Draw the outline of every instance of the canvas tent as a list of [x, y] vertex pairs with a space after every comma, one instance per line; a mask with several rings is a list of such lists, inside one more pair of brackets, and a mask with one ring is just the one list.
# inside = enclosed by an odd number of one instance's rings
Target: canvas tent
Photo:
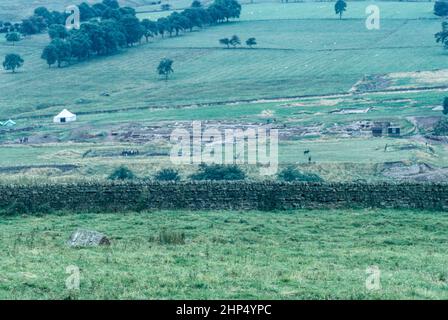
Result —
[[66, 109], [62, 110], [57, 116], [54, 117], [54, 123], [64, 123], [76, 121], [76, 115], [72, 113]]
[[1, 125], [7, 127], [11, 127], [16, 125], [16, 121], [15, 123], [14, 121], [10, 119], [8, 120], [7, 121], [2, 123], [0, 122]]

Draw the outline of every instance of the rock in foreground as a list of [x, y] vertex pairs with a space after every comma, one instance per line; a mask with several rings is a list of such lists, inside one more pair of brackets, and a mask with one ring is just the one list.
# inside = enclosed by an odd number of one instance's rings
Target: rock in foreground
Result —
[[80, 229], [73, 232], [68, 241], [68, 245], [72, 247], [89, 247], [103, 245], [110, 245], [110, 240], [103, 234], [95, 231], [89, 230], [84, 230]]

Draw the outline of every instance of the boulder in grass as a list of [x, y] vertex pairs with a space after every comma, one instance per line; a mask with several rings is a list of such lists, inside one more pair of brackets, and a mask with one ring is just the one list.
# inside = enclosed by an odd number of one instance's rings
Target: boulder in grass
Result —
[[103, 234], [96, 231], [80, 229], [78, 229], [71, 235], [68, 241], [68, 245], [71, 247], [88, 247], [104, 245], [110, 245], [110, 240]]

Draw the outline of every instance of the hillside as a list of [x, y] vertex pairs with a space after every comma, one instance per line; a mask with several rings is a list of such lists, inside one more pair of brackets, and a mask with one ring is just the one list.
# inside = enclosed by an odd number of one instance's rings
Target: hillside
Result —
[[[124, 163], [145, 176], [169, 164], [169, 134], [176, 127], [191, 128], [191, 120], [201, 120], [219, 128], [246, 128], [267, 123], [264, 112], [273, 113], [274, 127], [280, 130], [279, 163], [300, 165], [331, 180], [362, 179], [374, 180], [391, 179], [387, 163], [397, 163], [400, 171], [422, 163], [433, 168], [418, 179], [439, 179], [446, 176], [445, 161], [448, 150], [445, 144], [424, 138], [441, 116], [440, 105], [448, 84], [445, 68], [447, 55], [434, 40], [434, 33], [440, 30], [441, 20], [432, 14], [432, 2], [381, 2], [381, 30], [369, 30], [364, 27], [366, 2], [353, 2], [341, 21], [334, 13], [332, 3], [281, 3], [264, 2], [243, 5], [240, 19], [173, 37], [157, 38], [114, 55], [97, 58], [62, 68], [49, 68], [40, 57], [42, 48], [49, 42], [46, 35], [31, 36], [13, 46], [0, 39], [0, 56], [15, 50], [25, 58], [25, 66], [16, 74], [0, 72], [0, 119], [14, 119], [17, 123], [16, 130], [0, 132], [0, 140], [8, 151], [1, 161], [6, 176], [12, 166], [48, 166], [43, 176], [59, 177], [104, 176], [115, 166]], [[374, 122], [392, 123], [401, 128], [403, 139], [371, 139], [369, 128]], [[218, 40], [236, 34], [243, 40], [256, 36], [258, 45], [251, 49], [245, 46], [228, 49], [219, 44]], [[169, 81], [164, 81], [154, 72], [158, 63], [164, 56], [174, 60], [174, 73]], [[65, 107], [78, 115], [78, 122], [64, 126], [53, 125], [52, 118]], [[120, 159], [121, 149], [137, 148], [145, 154], [131, 159]], [[52, 163], [76, 164], [79, 169], [60, 173]], [[154, 19], [168, 13], [140, 13], [138, 17]], [[314, 162], [309, 164], [302, 152], [312, 149]], [[26, 135], [33, 147], [22, 146], [17, 142]], [[196, 169], [188, 166], [181, 169], [186, 175]], [[30, 168], [32, 176], [43, 170]]]

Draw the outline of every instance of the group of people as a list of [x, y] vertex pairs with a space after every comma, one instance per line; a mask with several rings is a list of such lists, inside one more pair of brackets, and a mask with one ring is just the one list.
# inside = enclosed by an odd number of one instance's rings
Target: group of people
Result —
[[23, 137], [19, 139], [19, 143], [21, 144], [24, 144], [28, 143], [29, 140], [28, 137]]
[[139, 151], [137, 150], [123, 150], [121, 154], [123, 156], [135, 156], [139, 155]]

